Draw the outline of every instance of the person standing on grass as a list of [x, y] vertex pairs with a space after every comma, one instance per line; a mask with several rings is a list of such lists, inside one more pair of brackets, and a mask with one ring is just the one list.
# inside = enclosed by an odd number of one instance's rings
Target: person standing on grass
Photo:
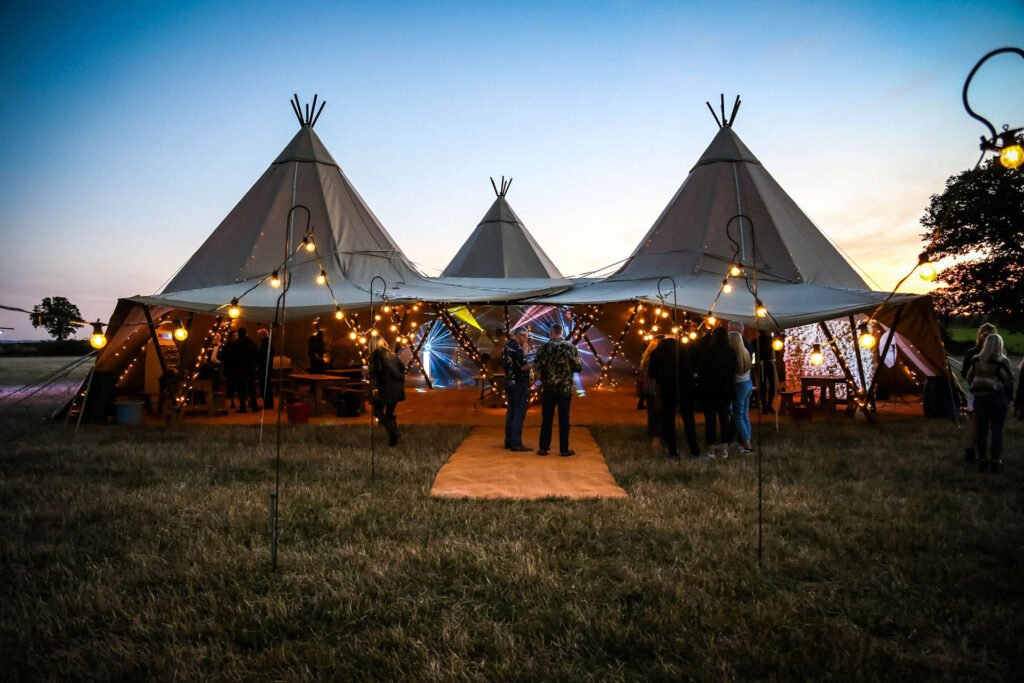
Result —
[[778, 381], [775, 363], [775, 352], [772, 345], [773, 339], [769, 332], [763, 330], [758, 333], [756, 347], [758, 386], [758, 401], [762, 414], [772, 412], [777, 389]]
[[235, 365], [236, 388], [240, 405], [237, 413], [246, 413], [246, 401], [253, 412], [258, 411], [256, 396], [256, 378], [259, 350], [255, 342], [249, 338], [245, 327], [240, 327], [232, 354], [232, 359]]
[[576, 347], [562, 338], [564, 330], [562, 324], [556, 323], [550, 327], [550, 340], [539, 349], [535, 358], [535, 365], [539, 371], [542, 385], [542, 420], [538, 455], [548, 455], [552, 434], [553, 419], [556, 406], [558, 411], [560, 456], [571, 456], [575, 452], [569, 448], [569, 420], [572, 394], [574, 390], [574, 373], [582, 371], [582, 362]]
[[234, 409], [237, 407], [235, 403], [235, 394], [237, 386], [237, 364], [234, 357], [237, 344], [237, 330], [231, 329], [228, 333], [227, 340], [219, 349], [218, 356], [223, 374], [226, 387], [226, 405], [228, 409]]
[[369, 373], [374, 390], [372, 398], [373, 414], [388, 433], [388, 445], [394, 447], [399, 442], [399, 435], [395, 413], [397, 402], [405, 400], [404, 383], [405, 367], [401, 360], [389, 348], [386, 341], [381, 336], [372, 336], [369, 345], [371, 352], [369, 364]]
[[511, 331], [511, 337], [501, 349], [501, 356], [505, 377], [505, 387], [507, 404], [506, 413], [504, 448], [513, 451], [526, 451], [531, 450], [524, 446], [522, 440], [523, 427], [527, 410], [529, 394], [531, 364], [526, 359], [525, 348], [528, 341], [528, 331], [522, 327], [517, 327]]
[[739, 332], [729, 332], [729, 343], [735, 355], [736, 365], [735, 376], [735, 398], [732, 403], [732, 410], [733, 422], [736, 432], [736, 438], [740, 445], [740, 453], [748, 454], [753, 452], [750, 441], [751, 435], [751, 425], [749, 415], [749, 403], [753, 388], [751, 377], [752, 358], [744, 343], [742, 336]]
[[[1010, 363], [1004, 353], [1003, 340], [998, 334], [992, 333], [986, 339], [981, 351], [971, 360], [971, 364], [967, 371], [967, 381], [974, 399], [976, 426], [975, 450], [980, 467], [984, 469], [990, 465], [996, 472], [1002, 468], [1002, 433], [1010, 397], [1013, 389], [1013, 378]], [[991, 446], [986, 460], [986, 450], [988, 433], [991, 429]]]
[[728, 445], [731, 440], [730, 429], [730, 405], [736, 397], [736, 355], [729, 343], [728, 334], [725, 328], [720, 326], [715, 328], [704, 345], [703, 354], [697, 368], [697, 393], [702, 406], [705, 418], [705, 432], [708, 448], [705, 459], [728, 456]]
[[[975, 444], [976, 440], [976, 420], [973, 393], [968, 390], [967, 405], [967, 416], [965, 434], [965, 459], [972, 464], [976, 458]], [[995, 325], [988, 323], [983, 323], [978, 330], [975, 346], [968, 350], [964, 357], [961, 368], [962, 374], [965, 378], [972, 361], [981, 351], [987, 337], [997, 332]]]
[[638, 383], [640, 402], [645, 406], [647, 414], [647, 435], [651, 440], [651, 448], [658, 448], [664, 431], [662, 421], [664, 406], [657, 379], [650, 373], [650, 361], [651, 355], [666, 335], [659, 334], [654, 336], [642, 355], [640, 365], [640, 379]]
[[684, 346], [672, 336], [665, 336], [650, 354], [648, 374], [656, 383], [661, 405], [660, 431], [668, 452], [668, 457], [673, 460], [678, 458], [676, 431], [676, 416], [677, 410], [683, 420], [685, 437], [691, 456], [695, 458], [701, 456], [697, 439], [694, 412], [694, 387], [692, 351], [688, 345]]

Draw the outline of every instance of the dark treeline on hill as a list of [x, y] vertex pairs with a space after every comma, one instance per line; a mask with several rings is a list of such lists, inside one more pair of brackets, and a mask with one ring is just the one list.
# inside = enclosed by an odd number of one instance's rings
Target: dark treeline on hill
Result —
[[84, 355], [92, 350], [88, 340], [71, 339], [62, 341], [45, 340], [35, 341], [25, 341], [0, 343], [0, 356], [79, 356]]

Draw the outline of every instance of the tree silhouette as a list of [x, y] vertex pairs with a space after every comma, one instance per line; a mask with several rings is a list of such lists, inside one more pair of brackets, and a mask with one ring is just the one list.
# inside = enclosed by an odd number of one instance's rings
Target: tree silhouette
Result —
[[994, 159], [987, 164], [950, 177], [943, 192], [932, 197], [921, 223], [928, 231], [923, 237], [935, 240], [929, 252], [933, 261], [950, 257], [953, 263], [939, 271], [937, 280], [947, 285], [934, 293], [937, 310], [943, 315], [983, 315], [1017, 330], [1024, 324], [1024, 216], [1024, 168], [1007, 169]]
[[74, 322], [82, 320], [82, 315], [77, 307], [64, 297], [45, 297], [40, 304], [35, 306], [30, 316], [33, 328], [44, 327], [51, 336], [58, 341], [62, 341], [73, 335], [76, 329]]

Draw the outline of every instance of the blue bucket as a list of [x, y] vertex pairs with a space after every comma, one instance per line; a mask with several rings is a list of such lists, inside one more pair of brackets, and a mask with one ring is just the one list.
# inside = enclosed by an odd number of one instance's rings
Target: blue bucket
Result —
[[116, 401], [114, 405], [115, 407], [115, 420], [117, 424], [136, 425], [142, 423], [144, 401]]

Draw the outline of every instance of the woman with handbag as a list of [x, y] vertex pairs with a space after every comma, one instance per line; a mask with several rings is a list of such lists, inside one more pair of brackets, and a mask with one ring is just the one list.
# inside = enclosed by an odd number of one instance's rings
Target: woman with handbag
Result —
[[374, 416], [388, 432], [388, 446], [396, 446], [399, 439], [395, 409], [398, 401], [405, 401], [404, 383], [405, 367], [401, 360], [389, 348], [386, 341], [378, 335], [370, 338], [370, 349], [369, 374], [373, 389], [372, 402]]
[[[1013, 385], [1013, 378], [1009, 361], [1005, 355], [1002, 337], [994, 333], [987, 337], [981, 350], [971, 361], [966, 375], [970, 391], [974, 398], [974, 408], [976, 420], [975, 451], [981, 470], [990, 465], [997, 472], [1002, 466], [1002, 433]], [[991, 448], [986, 459], [987, 435], [991, 429]]]
[[651, 354], [665, 335], [656, 335], [649, 343], [648, 347], [643, 352], [640, 365], [640, 375], [642, 381], [639, 386], [640, 399], [647, 411], [647, 435], [651, 440], [651, 448], [660, 448], [662, 432], [662, 401], [658, 389], [657, 381], [649, 375]]

